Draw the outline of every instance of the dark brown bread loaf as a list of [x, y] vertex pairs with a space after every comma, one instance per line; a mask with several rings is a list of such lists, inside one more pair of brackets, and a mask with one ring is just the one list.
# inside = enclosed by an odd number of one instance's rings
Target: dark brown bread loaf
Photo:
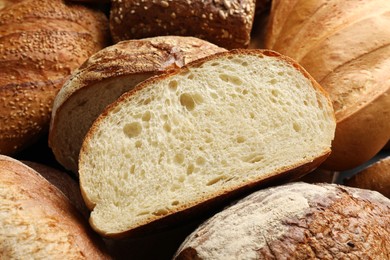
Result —
[[142, 0], [113, 0], [110, 16], [110, 26], [112, 37], [115, 42], [128, 39], [134, 39], [164, 35], [171, 35], [192, 36], [206, 40], [217, 45], [228, 49], [249, 47], [250, 35], [255, 12], [255, 0], [205, 0], [176, 0], [154, 1], [150, 0], [146, 1]]
[[17, 153], [33, 142], [44, 133], [48, 131], [51, 109], [54, 98], [62, 84], [71, 73], [92, 54], [106, 46], [109, 35], [107, 17], [101, 12], [92, 10], [80, 5], [66, 4], [60, 0], [26, 0], [6, 7], [0, 11], [0, 148], [0, 153], [9, 155]]
[[241, 259], [390, 259], [390, 200], [376, 192], [331, 184], [321, 184], [317, 185], [302, 183], [292, 183], [258, 191], [239, 201], [234, 205], [218, 213], [198, 227], [184, 242], [175, 255], [175, 259], [212, 259], [216, 260]]
[[1, 210], [0, 219], [0, 259], [7, 259], [111, 259], [102, 249], [102, 242], [90, 228], [87, 222], [62, 192], [31, 168], [16, 160], [6, 156], [0, 155], [0, 206]]

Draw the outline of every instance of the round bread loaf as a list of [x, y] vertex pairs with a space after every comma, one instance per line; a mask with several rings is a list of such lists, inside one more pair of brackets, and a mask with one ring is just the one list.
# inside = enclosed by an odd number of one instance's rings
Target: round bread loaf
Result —
[[386, 197], [390, 198], [390, 156], [386, 156], [388, 157], [383, 158], [368, 166], [364, 169], [349, 178], [344, 180], [344, 184], [348, 186], [373, 190], [377, 191], [381, 193]]
[[228, 49], [248, 47], [250, 40], [250, 34], [254, 18], [256, 0], [226, 0], [222, 1], [208, 0], [193, 0], [189, 1], [185, 0], [168, 1], [136, 0], [113, 0], [110, 15], [110, 29], [114, 42], [118, 42], [122, 40], [136, 39], [164, 35], [171, 35], [192, 36], [206, 40], [217, 45]]
[[345, 259], [388, 259], [390, 254], [390, 200], [376, 192], [367, 190], [345, 187], [333, 184], [321, 184], [292, 183], [285, 185], [261, 190], [252, 194], [214, 216], [199, 226], [183, 243], [175, 255], [174, 259], [225, 259]]
[[84, 137], [94, 121], [104, 109], [108, 105], [115, 101], [121, 94], [132, 89], [141, 81], [175, 67], [180, 67], [189, 62], [225, 50], [209, 42], [192, 37], [168, 36], [161, 36], [152, 38], [124, 41], [108, 47], [91, 56], [72, 76], [64, 85], [56, 97], [53, 107], [49, 137], [49, 144], [57, 160], [66, 168], [77, 174], [79, 153]]
[[87, 222], [63, 193], [34, 170], [19, 161], [6, 156], [0, 155], [0, 206], [1, 210], [0, 219], [0, 259], [107, 259], [111, 258], [102, 249], [102, 241], [90, 228]]
[[44, 133], [48, 133], [51, 109], [54, 98], [62, 84], [71, 73], [91, 55], [107, 45], [109, 34], [107, 18], [102, 12], [90, 9], [80, 5], [65, 3], [61, 0], [26, 0], [6, 7], [0, 11], [0, 148], [0, 153], [9, 155], [17, 153], [35, 141]]
[[384, 146], [390, 138], [390, 76], [388, 72], [390, 67], [390, 0], [375, 0], [367, 1], [353, 0], [349, 1], [327, 0], [294, 0], [288, 1], [274, 0], [272, 4], [266, 42], [266, 48], [273, 49], [294, 59], [299, 63], [329, 92], [335, 111], [337, 122], [335, 138], [332, 144], [332, 153], [321, 167], [331, 170], [342, 171], [352, 169], [366, 162], [375, 156]]

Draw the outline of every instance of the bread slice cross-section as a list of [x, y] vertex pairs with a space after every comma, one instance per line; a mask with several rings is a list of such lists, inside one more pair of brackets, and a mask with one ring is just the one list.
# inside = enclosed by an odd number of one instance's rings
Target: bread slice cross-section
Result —
[[279, 179], [285, 180], [301, 176], [318, 166], [330, 152], [335, 126], [334, 112], [326, 92], [294, 61], [275, 52], [258, 50], [233, 50], [212, 55], [143, 82], [133, 90], [123, 95], [100, 115], [87, 134], [82, 146], [79, 159], [80, 184], [85, 201], [91, 210], [90, 223], [102, 236], [117, 237], [134, 234], [149, 227], [168, 223], [183, 216], [224, 201], [272, 180]]

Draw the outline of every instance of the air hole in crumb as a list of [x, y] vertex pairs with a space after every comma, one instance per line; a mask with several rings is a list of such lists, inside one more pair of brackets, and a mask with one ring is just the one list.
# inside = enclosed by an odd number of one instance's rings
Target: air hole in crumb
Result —
[[299, 124], [295, 122], [293, 124], [293, 128], [296, 132], [300, 132], [301, 128], [300, 124]]
[[250, 155], [249, 155], [244, 158], [243, 159], [244, 162], [252, 163], [256, 163], [262, 161], [264, 158], [265, 157], [261, 154], [252, 154]]
[[154, 210], [153, 215], [158, 216], [162, 216], [168, 214], [168, 210], [164, 209], [159, 209], [155, 211]]
[[246, 138], [242, 136], [238, 136], [236, 139], [237, 143], [241, 143], [245, 142]]
[[203, 157], [198, 157], [196, 160], [196, 164], [200, 165], [204, 165], [206, 161]]
[[148, 105], [152, 100], [151, 98], [146, 98], [148, 99], [143, 100], [142, 104], [144, 105]]
[[274, 85], [278, 82], [277, 81], [276, 79], [272, 79], [268, 82], [272, 85]]
[[147, 111], [143, 114], [142, 119], [144, 121], [149, 121], [151, 118], [151, 112], [149, 111]]
[[136, 122], [134, 122], [132, 123], [126, 124], [123, 129], [124, 134], [130, 138], [138, 136], [141, 132], [142, 131], [142, 127], [140, 123]]
[[281, 71], [277, 73], [279, 76], [283, 76], [284, 74], [285, 73]]
[[179, 203], [179, 201], [175, 200], [176, 201], [172, 201], [171, 204], [173, 206], [177, 206]]
[[279, 95], [279, 91], [274, 89], [271, 91], [271, 94], [275, 97], [277, 97]]
[[139, 213], [138, 212], [137, 216], [149, 215], [151, 213], [148, 211], [143, 211]]
[[175, 80], [171, 80], [173, 81], [170, 81], [168, 85], [170, 90], [175, 91], [176, 91], [178, 86], [178, 82]]
[[194, 77], [194, 75], [192, 74], [190, 74], [186, 77], [189, 79], [193, 79]]
[[212, 66], [219, 66], [220, 64], [221, 63], [215, 62], [210, 65]]
[[167, 132], [171, 132], [171, 127], [169, 123], [165, 123], [163, 126], [163, 129]]
[[193, 164], [189, 164], [191, 165], [188, 165], [187, 170], [187, 174], [189, 175], [193, 173], [195, 169], [194, 165]]
[[135, 147], [137, 148], [141, 148], [142, 146], [142, 141], [138, 140], [135, 142]]
[[187, 93], [183, 93], [180, 97], [180, 102], [182, 106], [185, 106], [188, 111], [190, 111], [194, 110], [196, 105], [199, 104], [201, 104], [203, 101], [203, 97], [199, 94], [195, 93], [191, 94]]
[[303, 102], [305, 106], [308, 106], [308, 104], [307, 100], [304, 100]]
[[133, 174], [135, 173], [135, 165], [133, 164], [130, 168], [130, 173]]
[[236, 85], [242, 85], [242, 81], [238, 77], [232, 76], [225, 74], [220, 74], [219, 77], [222, 81], [226, 82], [230, 82]]
[[177, 154], [176, 154], [174, 158], [174, 162], [178, 164], [182, 164], [184, 162], [184, 158], [185, 158], [183, 154], [179, 153]]
[[252, 112], [250, 112], [249, 115], [251, 119], [254, 119], [255, 118], [255, 114]]
[[245, 61], [241, 63], [243, 67], [244, 65], [244, 67], [248, 66], [248, 62]]
[[205, 142], [208, 143], [212, 143], [213, 141], [214, 140], [210, 137], [206, 137]]
[[224, 179], [224, 176], [219, 176], [209, 181], [206, 185], [209, 186], [213, 185], [217, 183], [223, 179]]
[[218, 97], [219, 96], [215, 93], [211, 93], [210, 95], [213, 99], [217, 99]]

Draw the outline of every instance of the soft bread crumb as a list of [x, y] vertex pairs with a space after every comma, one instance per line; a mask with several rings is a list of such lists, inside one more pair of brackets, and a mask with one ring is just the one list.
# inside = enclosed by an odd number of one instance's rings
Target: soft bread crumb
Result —
[[230, 191], [249, 183], [253, 183], [311, 161], [328, 152], [333, 138], [335, 125], [332, 108], [326, 95], [314, 88], [310, 80], [289, 63], [274, 57], [240, 54], [222, 54], [197, 66], [191, 66], [171, 75], [148, 81], [142, 88], [124, 97], [110, 108], [95, 122], [84, 143], [80, 156], [80, 180], [85, 199], [92, 208], [91, 223], [98, 231], [107, 235], [123, 232], [202, 202], [226, 191]]

